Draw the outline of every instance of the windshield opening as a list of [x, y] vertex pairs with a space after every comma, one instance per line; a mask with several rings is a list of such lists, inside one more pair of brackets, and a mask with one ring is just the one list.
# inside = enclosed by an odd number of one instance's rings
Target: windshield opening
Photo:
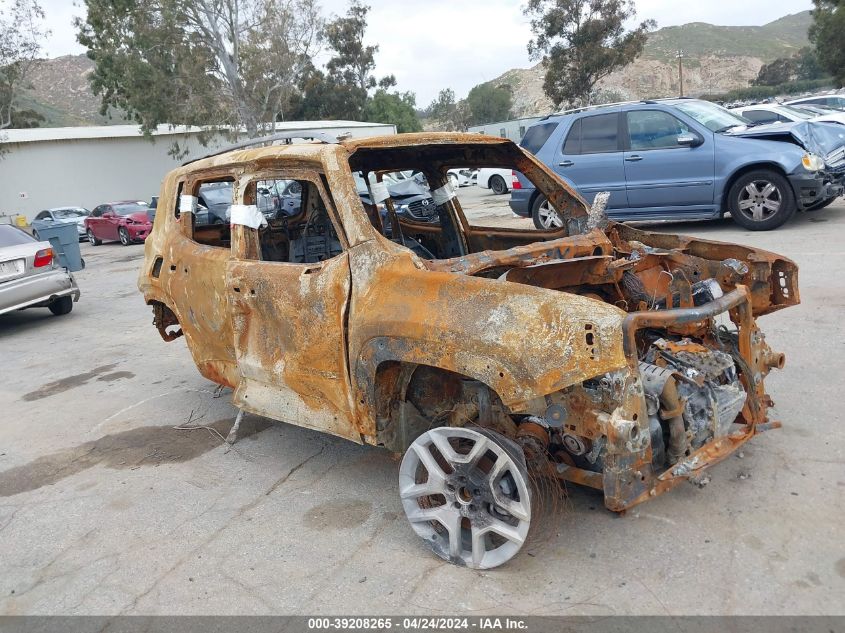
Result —
[[731, 128], [739, 126], [748, 126], [752, 122], [713, 103], [702, 101], [690, 101], [688, 102], [674, 104], [677, 109], [689, 116], [712, 131], [717, 133], [726, 131]]
[[[483, 251], [499, 250], [562, 238], [581, 230], [586, 211], [580, 199], [553, 175], [515, 145], [509, 142], [498, 144], [425, 145], [388, 148], [360, 148], [350, 156], [350, 167], [362, 205], [371, 224], [381, 235], [409, 249], [425, 260], [451, 260]], [[508, 204], [513, 190], [523, 188], [537, 189], [546, 198], [548, 208], [561, 220], [545, 229], [537, 229], [529, 218], [519, 227], [513, 226], [513, 213]]]

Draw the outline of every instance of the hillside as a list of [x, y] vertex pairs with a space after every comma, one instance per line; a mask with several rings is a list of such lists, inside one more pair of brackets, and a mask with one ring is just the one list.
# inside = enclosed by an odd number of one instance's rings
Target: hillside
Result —
[[650, 35], [643, 54], [643, 58], [664, 61], [673, 61], [679, 49], [692, 58], [704, 56], [751, 57], [767, 62], [776, 58], [790, 55], [808, 44], [807, 32], [812, 21], [809, 10], [796, 14], [788, 15], [762, 26], [720, 26], [699, 22], [661, 28]]
[[[600, 86], [622, 100], [676, 95], [678, 90], [676, 51], [683, 48], [685, 54], [685, 93], [692, 95], [718, 93], [745, 86], [756, 76], [762, 64], [777, 58], [790, 55], [808, 44], [807, 31], [811, 23], [810, 11], [806, 11], [782, 17], [762, 26], [718, 26], [701, 22], [662, 28], [651, 33], [642, 56], [632, 64], [604, 80]], [[100, 100], [91, 93], [88, 78], [95, 65], [85, 55], [60, 57], [41, 62], [31, 77], [30, 86], [20, 100], [20, 107], [34, 109], [46, 118], [46, 126], [100, 125], [124, 123], [125, 119], [115, 112], [108, 118], [99, 114]], [[544, 71], [540, 64], [530, 68], [509, 70], [491, 82], [498, 85], [509, 84], [514, 92], [514, 116], [528, 116], [549, 112], [552, 108], [542, 89]]]
[[24, 109], [32, 109], [45, 117], [46, 122], [41, 125], [48, 127], [119, 124], [127, 122], [122, 116], [113, 113], [111, 118], [99, 114], [100, 99], [91, 92], [88, 78], [94, 67], [94, 63], [84, 55], [64, 56], [41, 61], [36, 67], [29, 78], [29, 86], [19, 99], [19, 108]]
[[[679, 90], [676, 54], [679, 49], [684, 50], [684, 74], [685, 94], [694, 96], [719, 93], [746, 86], [757, 74], [762, 65], [779, 57], [789, 56], [808, 44], [807, 31], [811, 23], [810, 11], [786, 16], [762, 26], [720, 26], [703, 23], [695, 23], [663, 28], [651, 33], [642, 56], [630, 65], [606, 78], [599, 86], [620, 99], [652, 98], [677, 95]], [[543, 92], [544, 68], [539, 64], [527, 69], [511, 69], [491, 82], [497, 85], [509, 84], [514, 90], [514, 115], [520, 117], [546, 113], [552, 110], [552, 105]]]

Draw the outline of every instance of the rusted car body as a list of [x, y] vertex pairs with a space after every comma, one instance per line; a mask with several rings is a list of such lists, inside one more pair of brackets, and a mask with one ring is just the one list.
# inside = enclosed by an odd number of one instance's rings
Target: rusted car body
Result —
[[[233, 403], [242, 410], [402, 453], [431, 428], [479, 427], [519, 445], [529, 464], [542, 453], [560, 479], [603, 490], [606, 507], [620, 512], [699, 475], [760, 432], [778, 425], [766, 416], [771, 403], [763, 378], [785, 360], [768, 346], [755, 318], [799, 302], [796, 265], [786, 257], [744, 246], [638, 230], [591, 214], [583, 200], [530, 154], [505, 139], [458, 134], [413, 134], [325, 143], [296, 143], [230, 151], [185, 165], [165, 177], [153, 232], [147, 240], [139, 287], [166, 342], [183, 334], [200, 373], [211, 381], [233, 388]], [[563, 228], [544, 231], [470, 226], [448, 184], [449, 168], [512, 167], [540, 188], [564, 220]], [[418, 223], [397, 215], [386, 197], [388, 232], [376, 207], [363, 206], [351, 172], [378, 174], [408, 169], [423, 171], [438, 205], [440, 223]], [[256, 183], [274, 178], [299, 180], [304, 187], [300, 216], [256, 228], [234, 217], [256, 204]], [[232, 225], [199, 226], [193, 222], [192, 201], [202, 183], [224, 180], [234, 183]], [[447, 527], [444, 558], [479, 566], [482, 554], [461, 553], [447, 520], [430, 516]], [[456, 524], [467, 526], [468, 504]]]

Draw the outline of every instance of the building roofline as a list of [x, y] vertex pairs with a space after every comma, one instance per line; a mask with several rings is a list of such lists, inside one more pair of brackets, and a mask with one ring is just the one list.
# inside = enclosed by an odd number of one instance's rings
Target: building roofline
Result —
[[539, 119], [544, 115], [538, 115], [519, 117], [511, 119], [498, 121], [487, 123], [468, 126], [468, 129], [476, 128], [499, 125], [499, 124], [510, 123], [518, 121], [530, 120]]
[[[69, 140], [103, 139], [112, 138], [142, 138], [141, 129], [139, 125], [114, 125], [107, 126], [7, 129], [0, 132], [0, 144], [7, 144]], [[310, 121], [278, 122], [275, 127], [276, 132], [303, 130], [338, 129], [356, 129], [388, 126], [393, 124], [338, 120], [327, 120], [325, 121]], [[152, 136], [171, 136], [189, 134], [197, 134], [208, 129], [194, 126], [178, 126], [160, 125], [152, 132]]]

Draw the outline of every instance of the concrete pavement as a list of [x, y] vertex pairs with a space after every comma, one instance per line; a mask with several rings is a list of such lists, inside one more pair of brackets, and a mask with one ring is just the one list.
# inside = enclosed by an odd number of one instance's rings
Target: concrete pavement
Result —
[[[0, 316], [2, 363], [0, 430], [0, 614], [531, 614], [845, 614], [845, 485], [843, 412], [839, 399], [845, 379], [845, 205], [839, 203], [817, 213], [799, 214], [781, 230], [750, 233], [727, 221], [651, 227], [758, 246], [793, 257], [800, 266], [801, 305], [760, 319], [770, 344], [787, 355], [786, 368], [767, 379], [783, 429], [766, 433], [711, 471], [712, 482], [702, 490], [687, 484], [620, 517], [604, 510], [599, 495], [572, 487], [566, 514], [503, 569], [481, 572], [450, 566], [430, 554], [406, 523], [397, 493], [397, 464], [389, 453], [300, 428], [246, 416], [243, 438], [228, 453], [211, 429], [173, 430], [174, 425], [202, 425], [225, 435], [235, 413], [227, 398], [212, 399], [213, 386], [198, 374], [182, 339], [165, 345], [151, 324], [152, 315], [134, 286], [143, 246], [82, 245], [88, 267], [77, 275], [83, 294], [70, 316], [54, 317], [45, 309]], [[479, 222], [527, 224], [491, 209], [488, 192], [462, 191], [461, 198], [476, 199]]]

